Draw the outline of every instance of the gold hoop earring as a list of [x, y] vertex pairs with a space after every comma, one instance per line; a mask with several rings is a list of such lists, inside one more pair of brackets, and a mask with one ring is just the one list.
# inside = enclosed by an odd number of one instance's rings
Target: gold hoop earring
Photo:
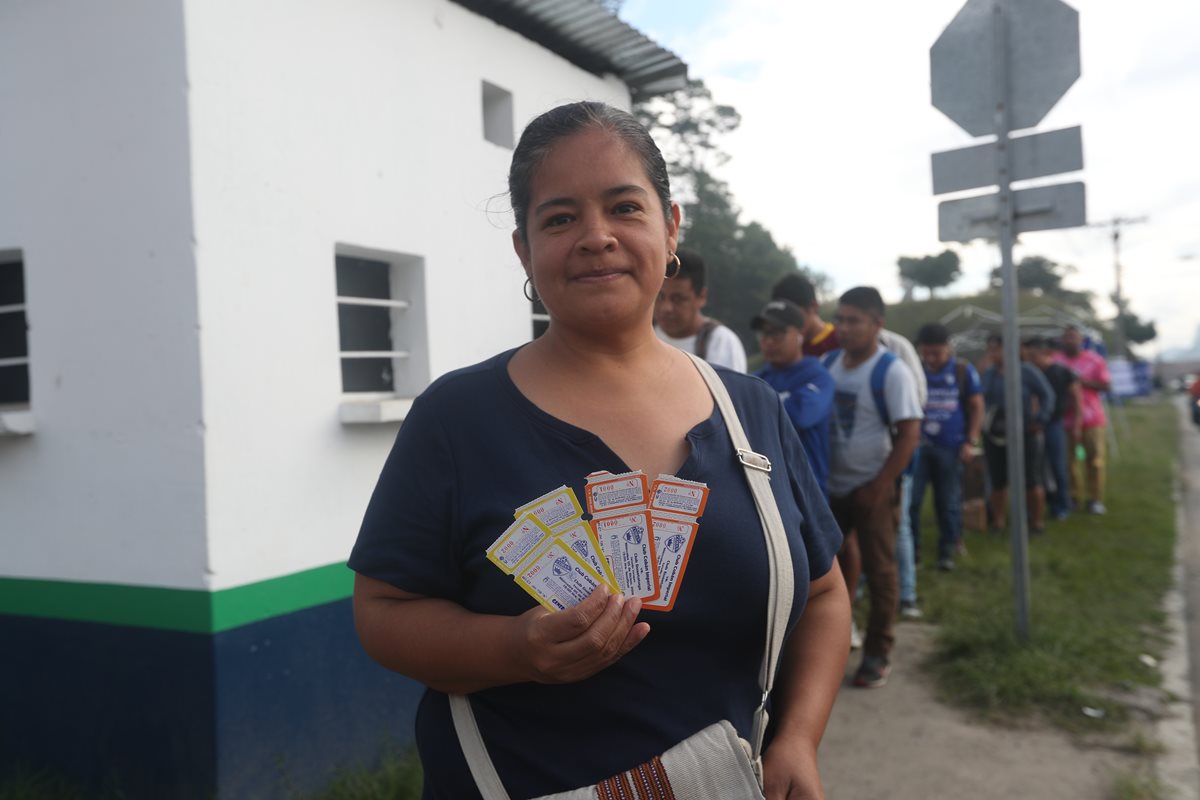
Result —
[[669, 279], [676, 277], [681, 269], [681, 261], [676, 253], [671, 253], [671, 260], [667, 263], [665, 277]]
[[527, 278], [523, 287], [523, 293], [527, 300], [528, 300], [532, 303], [537, 303], [540, 299], [537, 294], [536, 289], [529, 278]]

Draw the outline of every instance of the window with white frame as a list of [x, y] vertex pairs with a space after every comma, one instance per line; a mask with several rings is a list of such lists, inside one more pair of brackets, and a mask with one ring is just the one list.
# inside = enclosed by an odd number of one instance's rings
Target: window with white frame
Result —
[[24, 407], [30, 404], [29, 357], [23, 256], [19, 250], [0, 250], [0, 407]]
[[512, 150], [515, 146], [513, 100], [512, 93], [483, 80], [482, 91], [483, 133], [485, 140]]
[[339, 245], [335, 260], [342, 387], [343, 392], [356, 398], [415, 397], [430, 382], [424, 295], [424, 258]]

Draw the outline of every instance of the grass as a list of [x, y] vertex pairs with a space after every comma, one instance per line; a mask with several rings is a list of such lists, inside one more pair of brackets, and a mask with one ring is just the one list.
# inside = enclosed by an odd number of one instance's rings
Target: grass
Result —
[[[1160, 657], [1165, 644], [1162, 599], [1171, 582], [1175, 528], [1174, 480], [1177, 427], [1175, 408], [1166, 401], [1127, 405], [1128, 428], [1120, 443], [1120, 458], [1109, 458], [1108, 515], [1075, 514], [1067, 521], [1049, 524], [1046, 535], [1030, 542], [1031, 636], [1027, 644], [1016, 641], [1009, 538], [968, 531], [964, 539], [969, 550], [953, 573], [937, 573], [924, 564], [917, 575], [927, 619], [940, 627], [931, 665], [945, 697], [994, 719], [1011, 720], [1041, 716], [1068, 730], [1083, 732], [1103, 729], [1126, 720], [1129, 712], [1116, 695], [1138, 686], [1158, 686], [1161, 676], [1138, 659], [1142, 653]], [[927, 509], [922, 528], [922, 554], [936, 553], [936, 526]], [[1098, 721], [1082, 714], [1084, 706], [1105, 712]]]
[[401, 756], [387, 756], [377, 768], [371, 769], [364, 768], [340, 771], [332, 783], [322, 792], [312, 796], [309, 800], [418, 800], [421, 794], [422, 778], [420, 763], [415, 751], [411, 750]]
[[1114, 800], [1165, 800], [1173, 796], [1167, 788], [1156, 775], [1151, 773], [1135, 772], [1121, 772], [1114, 776], [1112, 796]]

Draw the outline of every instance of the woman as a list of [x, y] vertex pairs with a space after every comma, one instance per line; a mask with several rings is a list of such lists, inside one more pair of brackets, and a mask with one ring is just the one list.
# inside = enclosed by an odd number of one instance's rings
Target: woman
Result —
[[[418, 713], [416, 737], [425, 772], [425, 798], [477, 798], [450, 720], [446, 693], [468, 693], [498, 773], [514, 799], [593, 783], [648, 760], [711, 722], [727, 718], [746, 737], [757, 698], [766, 605], [766, 552], [753, 500], [711, 395], [686, 355], [658, 340], [652, 328], [652, 308], [676, 249], [680, 210], [671, 201], [665, 163], [651, 138], [629, 114], [597, 103], [579, 103], [556, 108], [530, 123], [514, 153], [509, 181], [516, 226], [512, 241], [534, 291], [549, 311], [550, 329], [533, 343], [440, 378], [415, 402], [384, 468], [349, 563], [357, 575], [354, 613], [361, 642], [373, 659], [429, 686]], [[642, 613], [639, 601], [598, 591], [572, 610], [549, 614], [486, 559], [484, 551], [512, 520], [512, 509], [565, 483], [581, 495], [585, 475], [600, 470], [674, 474], [710, 485], [710, 498], [673, 611]], [[761, 381], [721, 371], [752, 443], [776, 465], [772, 484], [789, 537], [797, 584], [790, 636], [773, 701], [773, 739], [763, 756], [769, 798], [823, 798], [815, 753], [843, 672], [848, 649], [849, 611], [844, 585], [833, 561], [841, 539], [776, 395]]]

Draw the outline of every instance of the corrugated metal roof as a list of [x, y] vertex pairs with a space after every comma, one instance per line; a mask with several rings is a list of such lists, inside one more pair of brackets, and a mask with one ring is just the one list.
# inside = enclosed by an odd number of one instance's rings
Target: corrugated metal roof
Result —
[[687, 65], [675, 54], [663, 48], [615, 16], [594, 0], [452, 0], [463, 6], [538, 43], [581, 67], [597, 74], [612, 73], [621, 78], [636, 97], [666, 93], [682, 87], [687, 79]]

